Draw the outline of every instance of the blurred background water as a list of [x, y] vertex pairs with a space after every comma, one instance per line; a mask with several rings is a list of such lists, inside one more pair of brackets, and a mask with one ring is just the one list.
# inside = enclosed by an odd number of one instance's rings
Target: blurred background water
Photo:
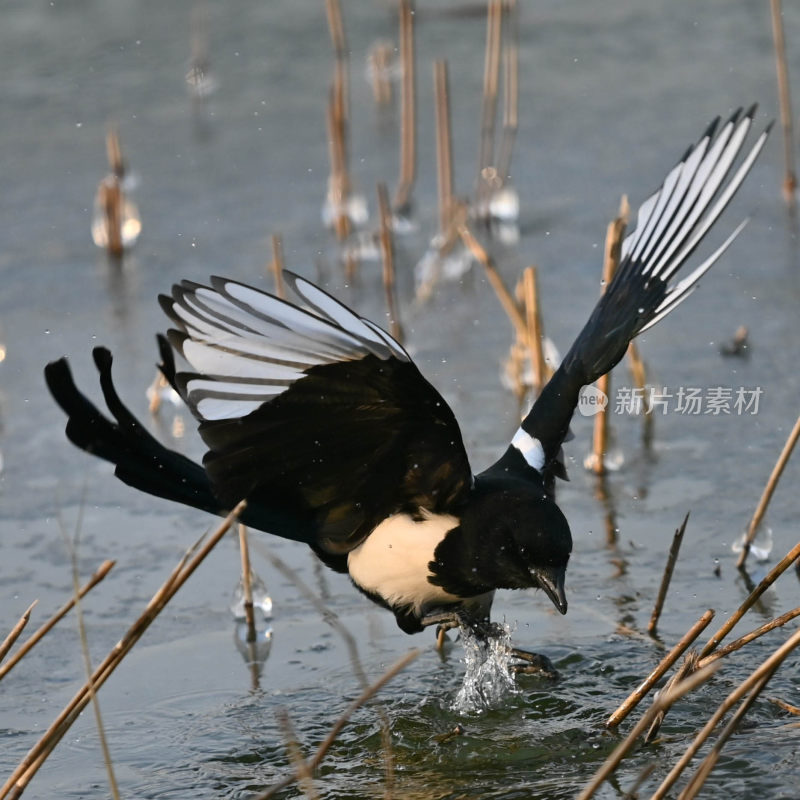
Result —
[[[192, 2], [6, 2], [0, 10], [0, 341], [6, 355], [0, 366], [0, 637], [36, 597], [33, 628], [71, 594], [71, 576], [60, 529], [80, 526], [79, 559], [84, 579], [106, 558], [117, 559], [113, 572], [84, 602], [92, 658], [97, 663], [133, 621], [183, 552], [213, 520], [132, 491], [113, 479], [111, 467], [75, 451], [63, 436], [64, 419], [42, 384], [43, 364], [68, 353], [79, 385], [98, 397], [90, 349], [101, 342], [113, 349], [119, 393], [171, 445], [199, 459], [203, 451], [185, 411], [168, 407], [150, 421], [145, 390], [155, 374], [154, 332], [166, 327], [155, 298], [177, 280], [224, 274], [268, 288], [269, 235], [282, 234], [287, 268], [318, 279], [372, 320], [387, 322], [378, 263], [362, 263], [355, 282], [344, 279], [339, 246], [319, 222], [329, 168], [324, 113], [334, 61], [322, 1], [208, 5], [209, 59], [218, 86], [199, 113], [187, 94]], [[686, 305], [640, 340], [652, 383], [669, 387], [761, 387], [758, 414], [657, 416], [651, 447], [643, 447], [641, 418], [612, 414], [612, 427], [625, 464], [606, 481], [604, 500], [582, 466], [591, 438], [591, 420], [577, 417], [567, 455], [572, 480], [558, 489], [576, 541], [568, 575], [569, 615], [561, 618], [540, 595], [502, 592], [494, 614], [515, 626], [515, 643], [547, 653], [564, 676], [556, 685], [525, 677], [500, 708], [477, 715], [450, 710], [465, 670], [458, 644], [440, 659], [429, 633], [410, 639], [343, 579], [320, 568], [306, 548], [270, 538], [269, 546], [298, 571], [356, 636], [367, 673], [376, 677], [414, 643], [423, 655], [379, 695], [393, 724], [397, 797], [573, 798], [618, 739], [602, 723], [662, 655], [645, 631], [671, 536], [688, 509], [692, 514], [659, 632], [669, 646], [710, 606], [722, 620], [748, 593], [731, 553], [797, 414], [800, 274], [796, 236], [781, 197], [781, 146], [777, 130], [713, 239], [718, 243], [746, 215], [751, 224]], [[636, 209], [713, 116], [758, 101], [758, 128], [778, 114], [768, 4], [712, 0], [689, 4], [608, 0], [590, 3], [520, 2], [520, 124], [510, 173], [521, 202], [519, 243], [490, 249], [509, 284], [529, 263], [537, 263], [546, 332], [564, 353], [597, 298], [605, 228], [625, 192]], [[123, 797], [246, 797], [284, 774], [288, 762], [275, 711], [287, 707], [305, 750], [315, 748], [358, 689], [345, 646], [295, 587], [255, 551], [254, 564], [275, 602], [266, 662], [253, 672], [239, 652], [230, 609], [240, 570], [236, 540], [222, 542], [99, 694]], [[413, 206], [418, 231], [396, 239], [400, 312], [414, 359], [454, 408], [476, 471], [496, 458], [517, 425], [517, 405], [498, 377], [513, 331], [478, 266], [459, 283], [442, 283], [425, 306], [413, 303], [413, 270], [437, 230], [432, 63], [439, 57], [449, 61], [456, 192], [473, 193], [478, 149], [486, 15], [481, 4], [420, 2], [416, 12], [419, 166]], [[0, 685], [0, 776], [6, 777], [85, 679], [74, 620], [68, 617]], [[367, 55], [376, 39], [396, 39], [395, 4], [342, 2], [350, 59], [350, 158], [354, 182], [367, 199], [374, 228], [376, 181], [396, 182], [398, 107], [377, 110], [365, 75]], [[799, 732], [782, 710], [759, 701], [706, 784], [708, 797], [797, 797]], [[660, 744], [637, 751], [599, 795], [618, 798], [647, 762], [658, 761], [654, 781], [663, 776], [729, 689], [786, 637], [781, 630], [734, 656], [711, 685], [670, 715]], [[108, 120], [116, 122], [137, 186], [143, 231], [137, 247], [117, 266], [91, 243], [92, 197], [105, 168], [104, 137]], [[367, 708], [358, 713], [326, 761], [317, 784], [324, 797], [361, 798], [384, 794], [378, 716]], [[108, 792], [93, 718], [84, 713], [27, 791], [30, 797], [102, 797]], [[798, 463], [790, 463], [769, 511], [774, 563], [798, 541]], [[797, 605], [798, 581], [792, 571], [763, 597], [743, 631]], [[800, 676], [795, 658], [779, 672], [766, 693], [797, 704]], [[785, 4], [790, 74], [800, 76], [800, 8]], [[742, 323], [751, 330], [748, 359], [722, 359], [718, 349]], [[466, 735], [437, 743], [459, 721]], [[175, 415], [187, 424], [185, 437], [175, 439]], [[771, 566], [752, 563], [756, 580]], [[614, 383], [631, 385], [623, 368]]]

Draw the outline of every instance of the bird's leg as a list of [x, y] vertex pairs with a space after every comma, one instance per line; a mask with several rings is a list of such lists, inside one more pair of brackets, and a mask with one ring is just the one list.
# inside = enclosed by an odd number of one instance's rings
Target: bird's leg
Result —
[[516, 674], [530, 674], [557, 680], [560, 676], [549, 658], [543, 655], [512, 647], [509, 652], [513, 658], [518, 659], [520, 663], [511, 663], [511, 669]]
[[431, 625], [436, 625], [436, 648], [441, 653], [443, 649], [446, 638], [446, 632], [451, 629], [460, 627], [464, 622], [463, 618], [455, 611], [448, 610], [428, 614], [420, 619], [420, 623], [423, 627], [427, 627]]

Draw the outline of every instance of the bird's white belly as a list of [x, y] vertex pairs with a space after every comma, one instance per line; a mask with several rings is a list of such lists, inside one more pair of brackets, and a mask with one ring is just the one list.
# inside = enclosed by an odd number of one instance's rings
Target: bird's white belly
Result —
[[431, 515], [418, 522], [408, 515], [400, 514], [390, 517], [376, 527], [363, 543], [348, 554], [348, 570], [353, 581], [365, 591], [381, 596], [391, 607], [408, 606], [418, 615], [424, 607], [441, 603], [454, 603], [460, 599], [427, 581], [432, 574], [428, 565], [434, 558], [435, 548], [449, 531], [458, 526], [458, 519], [449, 515]]

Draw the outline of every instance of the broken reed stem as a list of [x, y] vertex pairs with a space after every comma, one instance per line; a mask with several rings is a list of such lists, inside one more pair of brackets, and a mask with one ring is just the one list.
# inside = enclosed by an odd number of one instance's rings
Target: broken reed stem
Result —
[[107, 128], [106, 139], [106, 149], [108, 162], [111, 173], [121, 180], [125, 176], [125, 166], [117, 127], [113, 124], [109, 124]]
[[664, 571], [656, 602], [648, 626], [648, 631], [653, 637], [656, 634], [657, 626], [672, 576], [682, 541], [684, 535], [690, 512], [687, 512], [682, 524], [675, 532]]
[[[19, 662], [75, 605], [75, 598], [71, 597], [68, 601], [21, 646], [8, 661], [0, 666], [0, 680], [14, 668]], [[115, 564], [115, 561], [105, 560], [94, 574], [80, 590], [79, 597], [83, 597], [96, 585], [102, 581]], [[2, 660], [2, 648], [0, 648], [0, 660]]]
[[[4, 658], [23, 631], [27, 624], [30, 618], [31, 612], [38, 602], [38, 600], [34, 600], [22, 615], [6, 637], [0, 646], [0, 662]], [[5, 673], [0, 673], [1, 677]]]
[[775, 705], [793, 715], [800, 715], [800, 707], [794, 706], [779, 699], [770, 697], [771, 698], [767, 698], [769, 702]]
[[448, 77], [448, 69], [447, 62], [443, 60], [437, 60], [434, 65], [434, 84], [436, 115], [436, 136], [437, 176], [440, 230], [445, 235], [451, 224], [453, 207], [452, 139], [451, 134]]
[[[754, 639], [786, 623], [798, 615], [795, 609], [763, 625], [718, 651], [716, 649], [718, 645], [766, 590], [800, 555], [800, 544], [799, 542], [759, 584], [737, 610], [708, 641], [698, 656], [691, 661], [687, 659], [678, 672], [670, 680], [671, 684], [688, 671], [699, 666], [707, 665], [740, 648]], [[657, 734], [666, 712], [666, 708], [654, 722], [646, 737], [647, 742], [652, 741]]]
[[716, 764], [722, 749], [730, 737], [738, 727], [742, 719], [774, 674], [777, 668], [774, 668], [761, 679], [753, 688], [721, 732], [715, 743], [690, 780], [688, 784], [679, 796], [678, 800], [692, 800], [698, 793]]
[[252, 594], [252, 573], [250, 561], [248, 541], [247, 528], [244, 524], [239, 523], [238, 528], [242, 573], [242, 580], [244, 599], [244, 608], [247, 627], [247, 635], [246, 642], [251, 643], [256, 641], [255, 617]]
[[[310, 774], [314, 773], [335, 741], [341, 731], [345, 726], [354, 712], [366, 703], [387, 683], [419, 656], [421, 650], [417, 648], [408, 652], [391, 666], [377, 681], [366, 687], [356, 699], [352, 701], [333, 726], [313, 756], [306, 762]], [[290, 775], [257, 796], [254, 800], [267, 800], [286, 787], [297, 781], [297, 775]]]
[[200, 549], [198, 542], [185, 554], [150, 601], [144, 611], [128, 630], [93, 673], [89, 682], [81, 688], [9, 777], [0, 789], [0, 799], [20, 797], [30, 781], [49, 755], [89, 702], [89, 694], [92, 686], [95, 690], [100, 688], [174, 595], [225, 534], [245, 508], [247, 503], [241, 501]]
[[[619, 214], [608, 226], [605, 241], [603, 270], [602, 277], [602, 294], [606, 291], [612, 280], [620, 259], [621, 246], [627, 224], [628, 209], [627, 204], [627, 199], [624, 195], [621, 201]], [[596, 474], [600, 475], [605, 473], [605, 456], [607, 451], [608, 425], [607, 406], [600, 409], [594, 420], [592, 452], [586, 462], [587, 467]], [[610, 373], [606, 373], [597, 380], [597, 389], [608, 398], [610, 391]]]
[[[711, 734], [719, 722], [733, 705], [739, 701], [742, 697], [756, 687], [765, 676], [769, 676], [777, 669], [788, 654], [800, 644], [800, 631], [796, 631], [788, 640], [765, 660], [751, 675], [729, 694], [698, 734], [695, 739], [652, 796], [652, 800], [659, 800], [664, 797], [702, 745]], [[704, 669], [712, 668], [715, 664], [708, 664]]]
[[776, 62], [776, 67], [784, 148], [785, 172], [783, 187], [784, 198], [789, 205], [794, 205], [794, 196], [797, 183], [794, 159], [794, 143], [791, 101], [788, 72], [786, 57], [781, 0], [770, 0], [772, 25]]
[[663, 690], [622, 742], [618, 745], [596, 772], [590, 781], [578, 796], [578, 800], [589, 800], [606, 780], [616, 769], [638, 738], [658, 712], [669, 705], [673, 704], [684, 695], [704, 682], [715, 672], [718, 665], [714, 664], [696, 672], [671, 688]]
[[393, 337], [402, 344], [403, 340], [403, 333], [396, 301], [392, 227], [392, 216], [386, 186], [383, 182], [378, 182], [377, 188], [380, 228], [380, 245], [383, 269], [383, 280], [387, 310], [389, 316], [390, 330]]
[[504, 92], [502, 137], [497, 162], [497, 178], [500, 188], [508, 181], [514, 144], [518, 127], [518, 111], [519, 91], [518, 68], [518, 17], [516, 0], [510, 0], [507, 4], [507, 16], [506, 35], [503, 50]]
[[283, 282], [284, 260], [282, 238], [280, 234], [272, 234], [271, 239], [272, 259], [270, 263], [270, 270], [273, 275], [276, 296], [281, 299], [285, 299], [286, 295], [284, 281]]
[[394, 210], [402, 212], [408, 210], [416, 173], [416, 90], [415, 69], [414, 16], [411, 2], [407, 0], [399, 0], [399, 46], [402, 72], [401, 87], [401, 105], [400, 156], [399, 179], [393, 202]]
[[112, 258], [120, 258], [124, 252], [121, 229], [123, 212], [123, 199], [120, 178], [113, 174], [105, 177], [101, 182], [98, 188], [99, 202], [105, 218], [107, 237], [106, 249]]
[[457, 229], [459, 235], [476, 260], [483, 265], [488, 279], [513, 325], [517, 334], [525, 342], [529, 344], [527, 323], [518, 305], [504, 283], [492, 260], [485, 249], [474, 236], [466, 223], [460, 223]]
[[313, 777], [303, 754], [294, 728], [287, 710], [280, 707], [275, 713], [283, 733], [286, 748], [291, 764], [295, 771], [296, 780], [304, 794], [307, 798], [319, 800], [319, 795], [313, 783]]
[[496, 187], [496, 170], [492, 166], [494, 155], [494, 136], [500, 64], [500, 47], [502, 28], [502, 17], [503, 5], [502, 0], [489, 0], [487, 7], [487, 21], [480, 137], [477, 190], [478, 188], [478, 207], [482, 209], [487, 205], [489, 195]]
[[535, 398], [539, 395], [546, 381], [549, 377], [543, 349], [543, 333], [538, 293], [537, 270], [535, 266], [530, 266], [523, 271], [524, 304], [526, 315], [526, 322], [528, 349], [532, 370], [532, 386]]
[[762, 580], [750, 594], [738, 609], [728, 619], [706, 644], [700, 654], [701, 659], [709, 655], [718, 645], [751, 607], [782, 573], [800, 557], [800, 541], [790, 551]]
[[784, 469], [800, 436], [800, 416], [799, 416], [785, 443], [780, 455], [766, 485], [753, 516], [748, 526], [745, 539], [737, 563], [737, 568], [741, 570], [744, 566], [752, 543]]
[[762, 625], [726, 646], [718, 649], [704, 658], [699, 662], [699, 666], [702, 666], [738, 650], [750, 642], [773, 630], [778, 627], [781, 627], [796, 617], [800, 616], [800, 606]]
[[714, 611], [709, 609], [701, 617], [651, 672], [647, 677], [629, 696], [609, 718], [606, 722], [606, 727], [617, 727], [645, 696], [655, 684], [692, 644], [714, 617]]

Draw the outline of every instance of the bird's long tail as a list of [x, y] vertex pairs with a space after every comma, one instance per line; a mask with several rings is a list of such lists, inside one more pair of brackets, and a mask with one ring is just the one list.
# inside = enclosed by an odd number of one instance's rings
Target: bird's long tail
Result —
[[755, 106], [745, 113], [739, 110], [723, 126], [717, 118], [671, 171], [660, 188], [641, 205], [634, 230], [623, 242], [619, 268], [559, 368], [546, 386], [522, 424], [524, 431], [541, 442], [547, 464], [555, 459], [565, 435], [582, 387], [593, 382], [614, 367], [624, 355], [631, 340], [667, 315], [693, 292], [701, 278], [721, 256], [743, 228], [746, 221], [742, 222], [713, 253], [681, 280], [672, 280], [726, 207], [745, 178], [763, 146], [769, 132], [768, 126], [738, 166], [733, 167], [753, 121]]
[[125, 483], [150, 494], [217, 514], [225, 513], [214, 495], [208, 478], [202, 466], [160, 444], [142, 425], [121, 401], [112, 382], [111, 370], [112, 356], [106, 348], [98, 347], [93, 352], [105, 401], [115, 421], [109, 419], [76, 388], [67, 359], [63, 358], [48, 364], [45, 369], [46, 383], [54, 398], [68, 416], [66, 431], [69, 440], [78, 447], [114, 464], [116, 476]]

